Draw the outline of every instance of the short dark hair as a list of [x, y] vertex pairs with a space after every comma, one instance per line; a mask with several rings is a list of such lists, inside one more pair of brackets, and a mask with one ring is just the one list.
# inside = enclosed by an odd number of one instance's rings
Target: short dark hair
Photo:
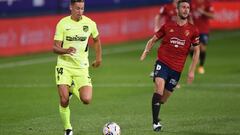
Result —
[[71, 4], [74, 4], [76, 2], [84, 2], [84, 0], [71, 0]]
[[177, 6], [179, 9], [180, 4], [184, 2], [189, 3], [190, 5], [190, 1], [188, 0], [180, 0], [177, 2]]

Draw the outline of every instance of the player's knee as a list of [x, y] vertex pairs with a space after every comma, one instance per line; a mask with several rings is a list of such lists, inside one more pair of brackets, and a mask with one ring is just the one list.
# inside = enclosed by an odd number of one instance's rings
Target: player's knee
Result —
[[62, 97], [60, 103], [62, 107], [67, 107], [69, 103], [69, 99], [63, 98]]
[[91, 100], [92, 100], [91, 97], [81, 97], [81, 101], [85, 104], [88, 105], [86, 104], [90, 104]]
[[160, 104], [162, 104], [166, 103], [166, 100], [162, 100], [161, 99]]
[[163, 90], [155, 90], [155, 94], [156, 93], [162, 96], [163, 96], [163, 92], [164, 94]]
[[160, 101], [161, 104], [165, 104], [167, 102], [168, 98], [168, 96], [167, 98], [164, 94], [164, 97], [163, 95]]

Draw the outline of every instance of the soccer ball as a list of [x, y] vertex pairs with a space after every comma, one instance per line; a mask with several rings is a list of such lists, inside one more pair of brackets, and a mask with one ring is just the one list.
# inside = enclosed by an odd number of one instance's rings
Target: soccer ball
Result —
[[120, 135], [120, 126], [114, 122], [109, 122], [105, 124], [103, 128], [103, 135]]

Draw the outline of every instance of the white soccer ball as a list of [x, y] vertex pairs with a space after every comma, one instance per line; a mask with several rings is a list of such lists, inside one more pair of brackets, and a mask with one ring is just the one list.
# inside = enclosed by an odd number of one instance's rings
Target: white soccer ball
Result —
[[114, 122], [109, 122], [105, 124], [103, 128], [103, 135], [120, 135], [121, 130], [120, 132], [120, 126]]

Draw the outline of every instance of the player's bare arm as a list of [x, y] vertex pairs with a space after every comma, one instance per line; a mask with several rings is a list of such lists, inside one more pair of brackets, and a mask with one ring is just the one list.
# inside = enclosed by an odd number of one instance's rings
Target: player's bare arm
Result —
[[158, 42], [158, 39], [156, 35], [154, 35], [147, 43], [147, 44], [144, 51], [143, 52], [140, 58], [141, 61], [143, 61], [146, 57], [148, 53], [149, 53], [153, 46], [156, 42], [157, 40]]
[[54, 42], [53, 51], [54, 53], [61, 54], [71, 54], [71, 55], [75, 53], [76, 51], [77, 50], [73, 47], [69, 47], [68, 49], [65, 49], [61, 47], [63, 42], [61, 41], [55, 40]]
[[193, 49], [194, 52], [193, 53], [192, 62], [191, 62], [189, 70], [188, 75], [187, 83], [190, 84], [191, 84], [194, 79], [196, 66], [197, 65], [200, 53], [200, 46], [198, 45], [196, 46], [194, 46]]
[[101, 65], [102, 61], [102, 53], [101, 42], [99, 36], [97, 36], [97, 37], [93, 39], [94, 43], [94, 47], [96, 56], [96, 59], [93, 61], [92, 66], [95, 68], [99, 67]]
[[161, 19], [161, 15], [159, 14], [157, 14], [154, 19], [154, 32], [157, 32], [160, 28], [161, 24], [161, 20], [159, 19]]
[[213, 19], [214, 18], [214, 14], [211, 12], [205, 10], [201, 8], [199, 8], [198, 11], [199, 12], [205, 16], [209, 17], [207, 18], [212, 18]]

